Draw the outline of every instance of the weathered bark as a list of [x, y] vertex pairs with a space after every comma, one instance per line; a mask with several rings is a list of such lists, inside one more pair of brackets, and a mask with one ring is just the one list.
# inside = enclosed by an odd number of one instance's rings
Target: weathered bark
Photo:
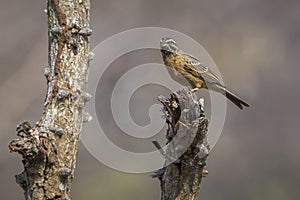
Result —
[[[172, 97], [168, 99], [162, 96], [159, 97], [159, 101], [163, 104], [166, 121], [168, 125], [167, 135], [166, 136], [168, 141], [165, 151], [161, 151], [166, 158], [165, 166], [161, 169], [154, 173], [153, 177], [159, 178], [161, 187], [161, 200], [192, 200], [196, 199], [199, 190], [202, 177], [206, 176], [207, 170], [205, 169], [206, 161], [209, 151], [209, 146], [207, 140], [207, 134], [208, 120], [204, 114], [202, 99], [198, 100], [195, 94], [190, 91], [190, 89], [186, 88], [170, 95]], [[160, 145], [154, 141], [155, 146], [160, 149]]]
[[49, 67], [46, 67], [44, 71], [47, 81], [47, 93], [42, 116], [35, 126], [31, 126], [28, 122], [24, 122], [18, 125], [17, 130], [18, 139], [11, 141], [9, 145], [10, 150], [21, 154], [23, 158], [24, 171], [20, 174], [16, 175], [16, 182], [24, 189], [25, 199], [30, 200], [55, 199], [70, 199], [71, 182], [74, 176], [74, 172], [76, 160], [77, 146], [83, 122], [89, 121], [91, 118], [85, 110], [85, 103], [92, 97], [86, 91], [86, 87], [88, 72], [89, 39], [88, 38], [91, 34], [89, 27], [89, 18], [90, 0], [48, 0], [47, 4], [49, 47], [49, 52], [48, 57]]

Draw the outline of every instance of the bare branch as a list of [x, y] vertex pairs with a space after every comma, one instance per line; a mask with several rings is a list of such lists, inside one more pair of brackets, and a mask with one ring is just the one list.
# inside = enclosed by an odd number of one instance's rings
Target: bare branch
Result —
[[26, 200], [62, 199], [70, 199], [71, 182], [74, 176], [74, 172], [76, 161], [77, 146], [83, 122], [90, 120], [84, 108], [86, 102], [92, 97], [86, 91], [86, 86], [88, 73], [89, 53], [89, 41], [88, 37], [92, 32], [89, 26], [89, 16], [90, 4], [89, 0], [84, 0], [80, 1], [76, 0], [67, 1], [57, 0], [48, 0], [47, 10], [48, 18], [49, 54], [49, 67], [45, 67], [44, 74], [47, 80], [47, 93], [42, 116], [35, 126], [31, 126], [28, 122], [21, 123], [17, 128], [17, 135], [20, 137], [10, 142], [9, 149], [22, 155], [24, 170], [21, 174], [16, 175], [16, 181], [24, 190]]

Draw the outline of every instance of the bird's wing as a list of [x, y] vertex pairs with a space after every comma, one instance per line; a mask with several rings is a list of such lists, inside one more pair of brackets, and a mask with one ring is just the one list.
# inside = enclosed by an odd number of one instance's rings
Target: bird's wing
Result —
[[218, 83], [220, 82], [217, 76], [205, 65], [201, 63], [198, 59], [191, 55], [184, 53], [182, 54], [186, 62], [194, 67], [194, 69], [190, 69], [189, 71], [195, 76], [200, 76], [204, 78], [205, 80], [206, 81]]

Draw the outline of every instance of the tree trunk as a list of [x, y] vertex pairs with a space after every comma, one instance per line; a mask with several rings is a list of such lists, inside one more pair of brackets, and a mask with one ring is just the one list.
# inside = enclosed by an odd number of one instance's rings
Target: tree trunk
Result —
[[163, 104], [166, 121], [168, 125], [167, 135], [166, 136], [168, 141], [167, 143], [166, 150], [162, 151], [159, 144], [155, 141], [153, 142], [156, 147], [159, 148], [166, 159], [165, 166], [153, 174], [153, 177], [159, 178], [161, 187], [161, 200], [194, 200], [197, 196], [202, 178], [207, 175], [207, 170], [205, 169], [206, 161], [210, 149], [207, 140], [207, 134], [208, 120], [204, 114], [202, 99], [198, 100], [195, 94], [190, 91], [190, 89], [186, 88], [170, 95], [172, 97], [168, 99], [162, 96], [159, 97], [159, 101]]
[[85, 103], [92, 97], [86, 91], [86, 86], [88, 74], [89, 37], [91, 34], [91, 29], [89, 29], [89, 18], [90, 4], [89, 0], [48, 0], [47, 4], [48, 24], [49, 48], [48, 60], [49, 66], [44, 69], [44, 74], [47, 80], [47, 91], [43, 113], [39, 121], [33, 127], [27, 122], [20, 123], [17, 128], [17, 135], [20, 137], [10, 142], [9, 147], [10, 150], [21, 154], [23, 158], [24, 171], [20, 174], [16, 175], [16, 181], [24, 190], [26, 200], [59, 199], [70, 199], [71, 182], [74, 176], [74, 171], [76, 162], [77, 146], [83, 122], [91, 121], [91, 117], [85, 110]]

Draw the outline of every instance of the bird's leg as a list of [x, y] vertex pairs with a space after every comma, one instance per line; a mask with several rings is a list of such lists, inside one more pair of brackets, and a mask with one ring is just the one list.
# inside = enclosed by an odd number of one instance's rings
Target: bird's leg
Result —
[[195, 92], [199, 90], [200, 89], [196, 87], [196, 88], [191, 89], [192, 92]]

